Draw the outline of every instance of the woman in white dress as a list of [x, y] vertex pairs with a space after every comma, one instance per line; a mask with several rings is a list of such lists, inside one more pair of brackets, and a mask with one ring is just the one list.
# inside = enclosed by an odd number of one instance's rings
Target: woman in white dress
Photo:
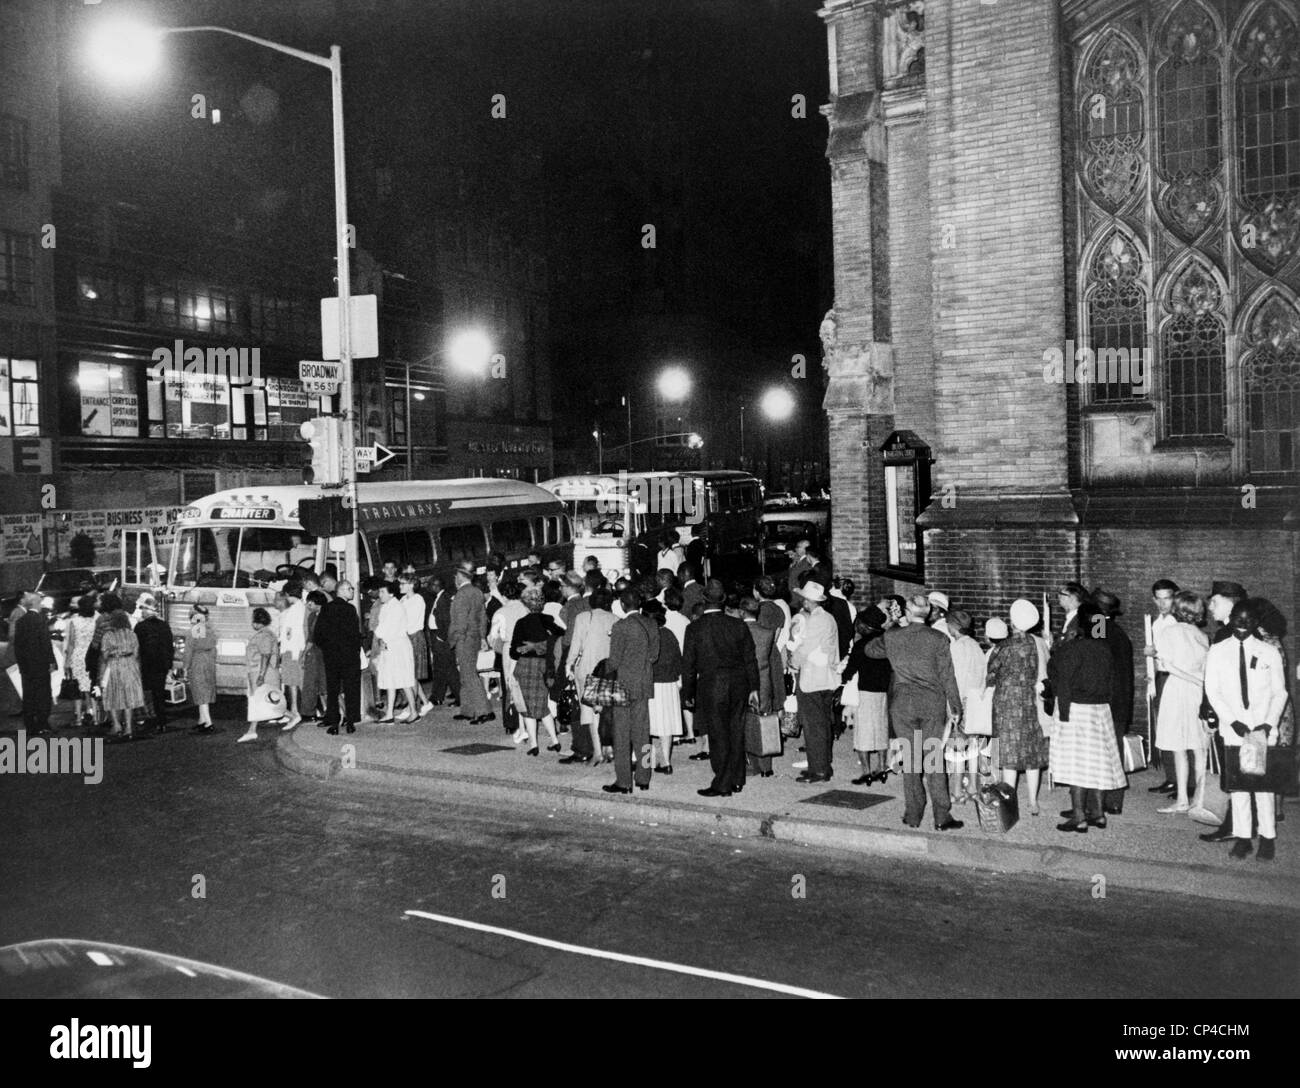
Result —
[[[615, 621], [610, 608], [613, 598], [608, 586], [601, 586], [591, 593], [589, 610], [578, 613], [574, 623], [574, 633], [567, 665], [568, 675], [573, 678], [580, 697], [587, 679], [599, 663], [609, 656], [611, 631]], [[597, 754], [593, 759], [593, 766], [604, 762], [598, 731], [598, 714], [594, 707], [581, 703], [580, 726], [587, 726], [591, 735], [591, 750]]]
[[78, 598], [76, 611], [69, 619], [66, 640], [65, 673], [77, 682], [78, 694], [74, 703], [74, 723], [89, 727], [93, 722], [90, 710], [93, 684], [87, 664], [87, 654], [92, 644], [96, 625], [94, 596], [88, 594]]
[[1172, 612], [1175, 622], [1160, 629], [1155, 636], [1157, 668], [1169, 674], [1161, 693], [1156, 728], [1156, 744], [1159, 749], [1173, 753], [1177, 790], [1174, 802], [1157, 810], [1165, 814], [1187, 813], [1191, 808], [1188, 793], [1189, 757], [1201, 766], [1201, 754], [1208, 745], [1208, 734], [1200, 719], [1205, 667], [1209, 646], [1208, 638], [1200, 628], [1205, 623], [1205, 603], [1198, 595], [1184, 590], [1175, 595]]
[[[399, 721], [405, 723], [416, 720], [417, 695], [413, 652], [407, 632], [407, 616], [392, 584], [385, 582], [380, 585], [376, 607], [380, 609], [379, 619], [374, 632], [375, 638], [377, 687], [386, 694], [386, 706], [378, 710], [380, 716], [375, 720], [384, 724]], [[394, 718], [396, 698], [398, 691], [405, 692], [407, 707], [400, 718]]]

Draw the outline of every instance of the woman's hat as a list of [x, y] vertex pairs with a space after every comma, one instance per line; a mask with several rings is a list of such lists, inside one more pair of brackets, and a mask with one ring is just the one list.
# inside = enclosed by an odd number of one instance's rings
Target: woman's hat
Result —
[[1003, 640], [1009, 637], [1009, 631], [1006, 622], [1000, 617], [995, 616], [988, 619], [985, 624], [985, 637], [991, 641], [998, 641]]
[[1022, 598], [1015, 601], [1010, 608], [1010, 620], [1013, 627], [1018, 631], [1027, 632], [1033, 629], [1038, 624], [1040, 617], [1038, 608], [1030, 601]]

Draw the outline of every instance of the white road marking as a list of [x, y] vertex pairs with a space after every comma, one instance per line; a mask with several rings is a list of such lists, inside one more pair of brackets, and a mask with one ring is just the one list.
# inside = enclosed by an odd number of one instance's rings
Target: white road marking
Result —
[[796, 997], [835, 1000], [842, 999], [835, 995], [770, 981], [631, 955], [580, 946], [552, 940], [517, 931], [457, 918], [415, 910], [406, 910], [405, 915], [506, 937], [561, 951], [645, 967], [711, 979], [737, 985], [768, 990]]

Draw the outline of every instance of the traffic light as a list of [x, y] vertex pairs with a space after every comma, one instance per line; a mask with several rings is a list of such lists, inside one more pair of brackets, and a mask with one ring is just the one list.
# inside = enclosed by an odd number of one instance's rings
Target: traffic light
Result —
[[298, 509], [299, 520], [304, 530], [309, 534], [318, 538], [331, 538], [351, 534], [354, 530], [354, 520], [351, 514], [351, 510], [344, 505], [343, 496], [335, 495], [318, 499], [305, 499], [300, 501]]
[[311, 460], [309, 465], [304, 466], [304, 483], [320, 485], [338, 485], [343, 483], [342, 461], [343, 451], [343, 421], [340, 417], [318, 416], [301, 424], [300, 434], [311, 446]]

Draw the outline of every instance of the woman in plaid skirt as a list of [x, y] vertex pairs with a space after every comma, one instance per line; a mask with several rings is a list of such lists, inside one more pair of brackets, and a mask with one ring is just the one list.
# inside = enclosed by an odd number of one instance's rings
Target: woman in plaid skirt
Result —
[[1096, 621], [1103, 616], [1096, 606], [1086, 601], [1078, 610], [1076, 623], [1053, 653], [1047, 668], [1061, 723], [1050, 743], [1050, 766], [1054, 781], [1071, 786], [1072, 815], [1057, 827], [1059, 831], [1086, 833], [1089, 827], [1106, 828], [1107, 821], [1101, 806], [1101, 791], [1126, 788], [1127, 782], [1116, 743], [1109, 701], [1114, 680], [1112, 655], [1104, 638], [1094, 637], [1105, 625]]

